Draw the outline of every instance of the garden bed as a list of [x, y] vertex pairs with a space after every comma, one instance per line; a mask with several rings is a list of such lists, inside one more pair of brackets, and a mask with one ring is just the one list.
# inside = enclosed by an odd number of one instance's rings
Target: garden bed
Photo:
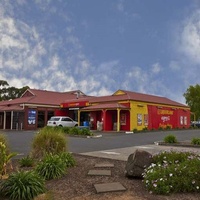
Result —
[[[146, 189], [141, 179], [129, 179], [124, 176], [124, 171], [126, 163], [125, 161], [121, 161], [110, 159], [86, 156], [74, 154], [73, 155], [76, 161], [76, 166], [68, 169], [68, 173], [60, 179], [51, 180], [46, 182], [46, 186], [54, 198], [52, 199], [59, 200], [94, 200], [98, 199], [102, 200], [109, 199], [116, 200], [120, 199], [127, 200], [180, 200], [195, 200], [200, 199], [200, 193], [189, 193], [173, 194], [169, 196], [155, 195], [149, 193]], [[108, 183], [110, 182], [120, 182], [127, 190], [124, 192], [116, 192], [97, 194], [94, 187], [94, 184], [101, 183]], [[88, 176], [87, 174], [89, 170], [94, 169], [94, 165], [98, 163], [109, 163], [114, 164], [114, 168], [111, 169], [112, 173], [111, 177], [95, 176]], [[17, 166], [18, 168], [18, 163], [16, 159], [13, 163], [15, 170]], [[43, 198], [39, 200], [44, 200]]]

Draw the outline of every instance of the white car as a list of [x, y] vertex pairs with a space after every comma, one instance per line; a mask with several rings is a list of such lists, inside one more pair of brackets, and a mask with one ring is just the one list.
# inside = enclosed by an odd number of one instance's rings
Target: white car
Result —
[[51, 120], [48, 120], [47, 125], [48, 126], [54, 126], [69, 127], [73, 127], [78, 126], [78, 122], [76, 121], [75, 121], [69, 117], [63, 116], [54, 116], [49, 119]]

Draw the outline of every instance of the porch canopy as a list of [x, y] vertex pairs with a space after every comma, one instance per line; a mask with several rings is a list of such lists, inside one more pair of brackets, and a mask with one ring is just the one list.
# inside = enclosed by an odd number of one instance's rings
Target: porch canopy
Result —
[[120, 131], [120, 111], [123, 110], [130, 110], [130, 107], [128, 105], [124, 105], [119, 103], [113, 102], [115, 103], [102, 103], [85, 107], [79, 110], [79, 112], [90, 112], [101, 111], [102, 113], [104, 124], [103, 123], [104, 128], [102, 129], [107, 130], [109, 125], [108, 124], [112, 123], [106, 120], [107, 118], [108, 120], [107, 112], [114, 110], [116, 110], [116, 113], [117, 131]]

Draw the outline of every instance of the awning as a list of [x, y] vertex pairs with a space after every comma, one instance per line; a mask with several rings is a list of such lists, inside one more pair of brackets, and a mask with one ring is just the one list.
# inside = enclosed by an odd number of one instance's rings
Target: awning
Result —
[[9, 106], [0, 106], [0, 112], [7, 111], [20, 111], [24, 110], [23, 107], [22, 107], [19, 105], [11, 105]]

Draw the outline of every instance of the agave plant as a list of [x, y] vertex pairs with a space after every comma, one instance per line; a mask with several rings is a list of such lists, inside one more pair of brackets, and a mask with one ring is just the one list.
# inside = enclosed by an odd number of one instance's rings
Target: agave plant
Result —
[[46, 189], [45, 188], [44, 183], [44, 179], [38, 175], [38, 174], [33, 171], [19, 171], [10, 175], [9, 178], [4, 181], [1, 185], [0, 192], [4, 195], [8, 197], [12, 200], [31, 200], [38, 195], [44, 193]]

